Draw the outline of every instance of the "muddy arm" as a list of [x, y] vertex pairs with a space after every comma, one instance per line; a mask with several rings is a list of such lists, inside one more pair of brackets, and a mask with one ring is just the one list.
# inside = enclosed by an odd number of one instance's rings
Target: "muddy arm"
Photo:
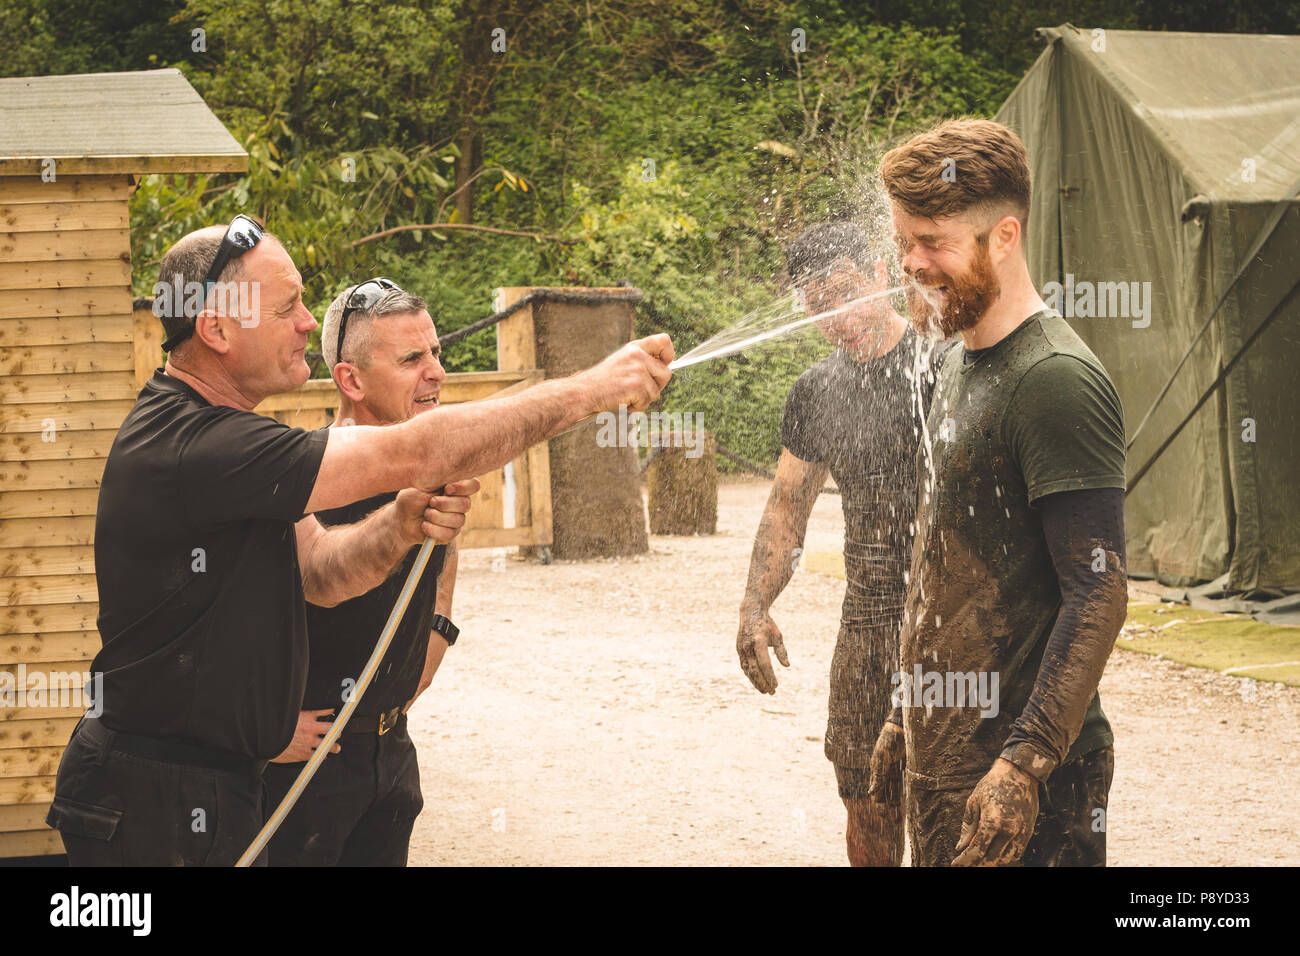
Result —
[[1045, 649], [1031, 696], [1009, 735], [1001, 756], [1042, 782], [1063, 761], [1078, 734], [1126, 614], [1127, 584], [1124, 546], [1123, 489], [1104, 488], [1048, 494], [1039, 500], [1043, 527], [1061, 589], [1062, 607]]
[[806, 462], [783, 448], [772, 488], [756, 535], [742, 610], [742, 617], [765, 614], [789, 581], [798, 562], [809, 517], [829, 472], [829, 465]]

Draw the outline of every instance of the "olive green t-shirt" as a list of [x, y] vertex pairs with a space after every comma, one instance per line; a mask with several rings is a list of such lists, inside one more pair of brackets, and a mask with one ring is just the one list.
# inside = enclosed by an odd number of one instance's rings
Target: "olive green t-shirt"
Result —
[[[972, 353], [960, 346], [950, 349], [942, 366], [918, 455], [918, 527], [915, 535], [901, 645], [899, 701], [902, 705], [910, 783], [922, 789], [946, 789], [973, 785], [992, 767], [1033, 689], [1041, 659], [1062, 602], [1059, 585], [1035, 500], [1058, 491], [1125, 487], [1125, 442], [1121, 402], [1102, 364], [1060, 316], [1048, 310], [1033, 315], [993, 347]], [[1095, 695], [1066, 761], [1113, 742], [1110, 727]]]

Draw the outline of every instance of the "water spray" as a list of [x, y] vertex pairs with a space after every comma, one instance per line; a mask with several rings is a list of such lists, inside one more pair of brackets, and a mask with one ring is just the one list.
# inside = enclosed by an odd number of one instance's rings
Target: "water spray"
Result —
[[[907, 287], [902, 285], [857, 297], [829, 310], [808, 316], [791, 296], [791, 305], [774, 315], [748, 314], [668, 364], [668, 369], [672, 372], [711, 360], [728, 356], [765, 341], [779, 337], [808, 324], [827, 320], [864, 304], [902, 292]], [[579, 428], [596, 416], [595, 412], [551, 437], [558, 438]], [[798, 318], [788, 318], [797, 314]]]
[[[752, 327], [763, 323], [743, 319], [713, 336], [669, 364], [669, 370], [673, 371], [706, 361], [727, 356], [756, 344], [785, 334], [807, 324], [826, 320], [861, 305], [902, 292], [905, 286], [899, 286], [855, 298], [833, 309], [813, 315], [802, 315], [798, 318], [768, 329], [755, 332]], [[787, 314], [800, 310], [796, 307]]]

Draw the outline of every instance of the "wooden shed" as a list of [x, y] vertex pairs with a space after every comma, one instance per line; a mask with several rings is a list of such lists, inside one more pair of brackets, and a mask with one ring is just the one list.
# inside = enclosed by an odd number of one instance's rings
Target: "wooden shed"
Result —
[[[83, 706], [51, 706], [74, 698], [58, 686], [80, 681], [100, 645], [96, 624], [98, 609], [92, 546], [100, 475], [117, 429], [134, 402], [142, 378], [161, 362], [154, 335], [140, 336], [145, 346], [137, 355], [132, 303], [128, 200], [143, 173], [244, 172], [248, 156], [178, 70], [0, 79], [0, 858], [62, 853], [59, 835], [44, 824], [58, 761]], [[44, 675], [46, 693], [38, 698], [11, 693], [39, 686], [34, 674]]]

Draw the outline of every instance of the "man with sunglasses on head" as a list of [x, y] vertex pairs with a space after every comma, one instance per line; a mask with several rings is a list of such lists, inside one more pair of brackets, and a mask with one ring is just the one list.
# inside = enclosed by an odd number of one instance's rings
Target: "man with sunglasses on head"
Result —
[[[406, 729], [406, 710], [428, 686], [443, 657], [460, 632], [450, 620], [457, 557], [454, 541], [434, 550], [374, 678], [342, 736], [277, 831], [269, 846], [271, 866], [401, 866], [406, 864], [411, 831], [423, 804], [416, 751]], [[322, 351], [340, 395], [333, 427], [395, 424], [437, 409], [444, 374], [436, 330], [423, 300], [382, 276], [348, 288], [327, 307], [321, 335]], [[419, 549], [412, 548], [393, 574], [371, 591], [330, 608], [307, 605], [310, 662], [306, 692], [293, 743], [266, 771], [268, 808], [280, 803], [329, 728], [332, 717], [347, 700], [404, 584]], [[391, 491], [315, 515], [327, 527], [354, 524], [395, 499]]]
[[[330, 607], [374, 589], [425, 536], [446, 542], [463, 523], [477, 475], [501, 467], [524, 450], [599, 411], [645, 407], [655, 400], [671, 375], [672, 344], [664, 334], [633, 342], [591, 369], [511, 396], [453, 407], [396, 424], [307, 430], [285, 426], [251, 411], [264, 398], [299, 387], [310, 375], [303, 353], [316, 322], [302, 303], [302, 278], [281, 243], [242, 215], [228, 226], [193, 231], [171, 247], [161, 265], [162, 282], [201, 291], [162, 311], [168, 360], [145, 386], [117, 433], [101, 481], [95, 536], [101, 649], [91, 667], [102, 679], [98, 717], [80, 721], [62, 758], [47, 822], [60, 830], [71, 865], [232, 865], [252, 842], [264, 820], [263, 772], [293, 741], [306, 684], [308, 658], [305, 601]], [[389, 492], [397, 499], [357, 524], [326, 529], [313, 515]], [[212, 296], [218, 283], [248, 283], [254, 296]]]

